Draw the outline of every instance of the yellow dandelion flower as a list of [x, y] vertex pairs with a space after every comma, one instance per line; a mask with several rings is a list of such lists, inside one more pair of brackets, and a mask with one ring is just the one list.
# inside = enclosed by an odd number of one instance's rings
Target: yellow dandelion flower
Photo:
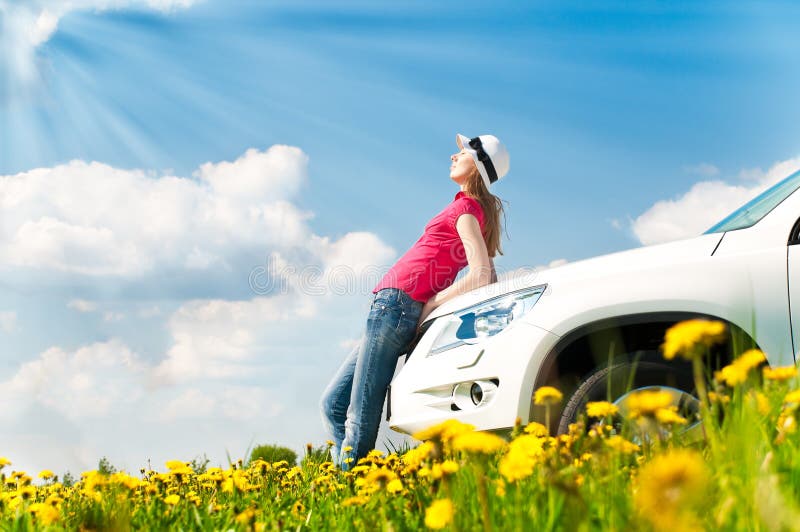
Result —
[[639, 452], [640, 446], [618, 435], [612, 435], [605, 442], [608, 447], [618, 452], [625, 454], [630, 454]]
[[446, 474], [453, 474], [459, 470], [459, 464], [454, 461], [449, 459], [442, 462], [441, 467], [442, 471]]
[[38, 475], [38, 479], [39, 478], [47, 480], [52, 478], [56, 475], [50, 470], [44, 469], [46, 470], [42, 470]]
[[134, 490], [144, 483], [139, 479], [122, 472], [118, 472], [113, 474], [112, 474], [109, 480], [113, 484], [123, 485], [130, 490]]
[[544, 453], [543, 443], [545, 438], [529, 435], [524, 435], [515, 439], [509, 444], [507, 453], [501, 459], [498, 466], [498, 471], [507, 481], [512, 482], [526, 478], [532, 474], [540, 458]]
[[476, 428], [472, 425], [463, 423], [457, 420], [449, 419], [443, 422], [418, 432], [412, 436], [418, 440], [437, 440], [446, 443], [457, 435], [472, 431]]
[[783, 400], [784, 404], [789, 403], [800, 403], [800, 390], [795, 390], [788, 393], [787, 394]]
[[402, 455], [402, 461], [408, 469], [415, 469], [419, 467], [423, 461], [427, 459], [435, 449], [434, 444], [428, 441], [426, 441]]
[[[432, 467], [428, 473], [432, 478], [437, 480], [447, 475], [454, 473], [458, 469], [458, 465], [454, 462], [449, 460], [444, 463], [434, 463]], [[422, 470], [420, 470], [420, 476], [422, 476]]]
[[257, 514], [256, 509], [252, 508], [248, 508], [243, 511], [237, 515], [235, 519], [237, 523], [244, 525], [251, 525], [255, 522]]
[[52, 495], [48, 496], [45, 502], [51, 505], [56, 507], [60, 505], [64, 500], [63, 498], [58, 496], [59, 495]]
[[688, 423], [688, 420], [681, 416], [677, 412], [677, 407], [673, 406], [668, 408], [662, 408], [657, 410], [655, 416], [658, 422], [664, 425], [684, 425]]
[[301, 501], [296, 501], [292, 506], [291, 513], [298, 517], [306, 515], [305, 514], [305, 508]]
[[709, 480], [709, 471], [701, 455], [694, 450], [678, 449], [656, 457], [640, 469], [638, 476], [638, 488], [634, 495], [635, 506], [658, 530], [676, 529], [678, 524], [690, 522], [693, 518], [691, 511], [699, 502], [703, 501]]
[[286, 472], [286, 478], [290, 480], [298, 476], [302, 478], [303, 473], [302, 472], [302, 468], [299, 466], [294, 466]]
[[381, 468], [370, 471], [364, 478], [364, 484], [373, 489], [381, 489], [385, 487], [393, 480], [397, 478], [397, 474], [389, 469]]
[[532, 474], [537, 463], [535, 459], [516, 449], [510, 449], [508, 453], [501, 459], [498, 465], [498, 471], [508, 482], [513, 482], [527, 478]]
[[357, 475], [370, 471], [373, 467], [366, 465], [358, 465], [350, 469], [350, 473]]
[[270, 463], [260, 458], [259, 458], [250, 463], [249, 469], [253, 470], [257, 472], [261, 475], [264, 475], [273, 468]]
[[350, 497], [343, 500], [341, 504], [343, 507], [354, 506], [359, 506], [363, 505], [369, 501], [369, 497], [361, 495]]
[[764, 379], [775, 381], [785, 381], [797, 377], [798, 371], [796, 366], [790, 365], [792, 366], [785, 366], [773, 368], [767, 367], [762, 368]]
[[403, 488], [402, 480], [396, 478], [388, 482], [386, 486], [386, 491], [391, 494], [396, 494], [402, 492]]
[[6, 466], [11, 465], [12, 463], [8, 458], [0, 456], [0, 469], [1, 469]]
[[650, 416], [654, 416], [658, 410], [668, 408], [671, 404], [673, 399], [671, 394], [665, 391], [657, 390], [643, 390], [629, 394], [624, 403], [630, 412], [630, 417]]
[[665, 335], [665, 340], [661, 347], [665, 358], [669, 360], [679, 356], [689, 360], [702, 355], [703, 351], [701, 348], [708, 347], [725, 341], [726, 326], [723, 322], [698, 319], [693, 319], [678, 323], [669, 328]]
[[543, 386], [536, 390], [534, 397], [534, 403], [537, 405], [552, 405], [560, 403], [563, 398], [563, 394], [556, 388], [548, 386]]
[[731, 387], [735, 386], [744, 382], [747, 380], [748, 372], [743, 365], [741, 366], [735, 363], [732, 363], [715, 372], [715, 379], [720, 382], [722, 382]]
[[523, 430], [524, 433], [540, 437], [545, 437], [549, 435], [549, 431], [543, 424], [536, 422], [530, 422]]
[[188, 464], [182, 461], [176, 460], [170, 460], [166, 462], [166, 465], [169, 470], [180, 469], [186, 467]]
[[172, 494], [167, 496], [163, 499], [165, 503], [172, 506], [177, 505], [180, 501], [180, 496], [176, 494]]
[[755, 349], [749, 349], [740, 355], [736, 360], [737, 364], [748, 372], [766, 361], [766, 356], [761, 350]]
[[767, 360], [762, 351], [755, 349], [750, 349], [744, 353], [733, 362], [715, 373], [715, 377], [717, 381], [722, 382], [731, 387], [738, 385], [746, 381], [750, 371]]
[[503, 448], [506, 443], [504, 439], [494, 434], [486, 432], [469, 432], [456, 436], [452, 441], [452, 448], [456, 451], [463, 451], [471, 453], [480, 453], [491, 454]]
[[49, 525], [55, 522], [59, 519], [59, 512], [53, 505], [45, 503], [34, 503], [29, 506], [28, 510], [35, 516], [38, 522], [44, 525]]
[[23, 486], [18, 489], [17, 492], [18, 495], [21, 499], [26, 500], [30, 499], [34, 497], [36, 493], [36, 489], [31, 486]]
[[607, 401], [600, 401], [596, 402], [588, 402], [586, 406], [587, 415], [592, 418], [603, 418], [615, 415], [619, 410], [617, 406]]
[[426, 510], [424, 523], [427, 527], [433, 529], [442, 529], [452, 522], [454, 514], [454, 507], [450, 499], [442, 499], [434, 501]]
[[512, 442], [510, 443], [510, 447], [521, 451], [528, 455], [537, 457], [543, 454], [544, 450], [544, 443], [547, 439], [547, 438], [530, 435], [524, 435], [517, 438]]

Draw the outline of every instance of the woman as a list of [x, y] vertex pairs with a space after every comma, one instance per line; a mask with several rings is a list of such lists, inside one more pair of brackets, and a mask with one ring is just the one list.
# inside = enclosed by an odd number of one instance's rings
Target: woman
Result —
[[[459, 134], [456, 142], [461, 151], [451, 156], [450, 177], [461, 189], [450, 204], [426, 225], [423, 235], [392, 267], [373, 290], [374, 296], [364, 334], [356, 347], [348, 356], [326, 389], [320, 403], [324, 423], [334, 443], [332, 450], [333, 460], [346, 470], [374, 448], [387, 389], [395, 370], [398, 357], [403, 354], [416, 335], [418, 327], [433, 310], [447, 300], [497, 280], [491, 257], [500, 252], [500, 215], [503, 211], [501, 200], [489, 192], [489, 187], [508, 172], [509, 158], [507, 151], [497, 138], [491, 135], [484, 135], [470, 139]], [[458, 281], [453, 282], [457, 274], [467, 264], [470, 271]]]

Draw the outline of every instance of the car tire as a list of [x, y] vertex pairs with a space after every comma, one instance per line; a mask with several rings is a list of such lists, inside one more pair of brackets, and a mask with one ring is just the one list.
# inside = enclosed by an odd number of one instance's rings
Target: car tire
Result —
[[651, 387], [667, 387], [679, 390], [692, 397], [697, 397], [691, 365], [683, 361], [665, 361], [658, 351], [647, 351], [634, 355], [625, 355], [615, 358], [610, 365], [596, 369], [586, 377], [569, 399], [562, 411], [557, 432], [562, 435], [567, 432], [571, 423], [575, 423], [585, 411], [586, 403], [594, 401], [609, 401], [613, 403], [620, 400], [628, 393], [639, 389]]

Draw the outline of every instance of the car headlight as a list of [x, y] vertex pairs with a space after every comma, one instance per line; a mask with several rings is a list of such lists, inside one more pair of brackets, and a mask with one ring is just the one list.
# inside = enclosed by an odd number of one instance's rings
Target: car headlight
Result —
[[448, 320], [434, 342], [428, 356], [440, 353], [464, 344], [472, 344], [499, 333], [515, 319], [529, 311], [536, 303], [547, 286], [541, 285], [502, 295], [488, 300], [443, 317], [438, 319]]

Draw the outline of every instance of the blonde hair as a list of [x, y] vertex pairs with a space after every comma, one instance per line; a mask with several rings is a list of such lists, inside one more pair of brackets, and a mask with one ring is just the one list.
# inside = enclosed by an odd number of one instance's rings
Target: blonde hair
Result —
[[[476, 165], [465, 181], [465, 193], [478, 201], [482, 208], [485, 221], [483, 234], [489, 257], [494, 257], [498, 254], [503, 255], [500, 243], [502, 226], [505, 225], [505, 213], [503, 205], [503, 200], [489, 192]], [[501, 226], [500, 215], [503, 214], [503, 223]]]

